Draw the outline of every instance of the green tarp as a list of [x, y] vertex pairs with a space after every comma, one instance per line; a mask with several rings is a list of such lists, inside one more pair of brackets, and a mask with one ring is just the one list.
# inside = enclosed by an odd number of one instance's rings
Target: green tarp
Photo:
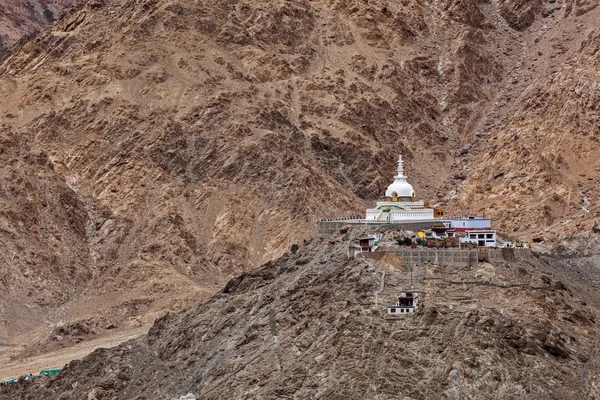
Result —
[[55, 375], [61, 372], [60, 368], [55, 370], [42, 370], [40, 373], [40, 375], [48, 376]]
[[[61, 371], [61, 369], [56, 369], [54, 370], [43, 370], [37, 375], [28, 375], [23, 379], [28, 380], [29, 380], [37, 378], [44, 376], [50, 376], [59, 374]], [[5, 383], [12, 383], [16, 382], [20, 379], [18, 378], [10, 378], [6, 380], [5, 379]]]

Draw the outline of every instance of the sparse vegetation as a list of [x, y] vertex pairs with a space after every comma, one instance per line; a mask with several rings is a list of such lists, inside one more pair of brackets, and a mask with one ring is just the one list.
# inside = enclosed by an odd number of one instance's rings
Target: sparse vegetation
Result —
[[401, 238], [396, 238], [398, 245], [403, 246], [411, 246], [412, 244], [413, 243], [411, 238], [407, 237], [403, 237]]

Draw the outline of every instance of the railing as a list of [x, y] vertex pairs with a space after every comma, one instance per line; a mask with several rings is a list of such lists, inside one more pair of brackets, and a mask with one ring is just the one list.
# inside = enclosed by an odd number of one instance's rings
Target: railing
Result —
[[421, 223], [425, 223], [432, 222], [432, 219], [415, 220], [397, 220], [385, 221], [367, 220], [361, 217], [351, 217], [347, 218], [339, 218], [321, 219], [317, 222], [344, 222], [353, 221], [362, 223], [367, 224], [404, 224]]
[[334, 218], [322, 219], [321, 219], [317, 222], [332, 222], [339, 221], [358, 220], [363, 220], [365, 219], [361, 216], [355, 216], [353, 217]]

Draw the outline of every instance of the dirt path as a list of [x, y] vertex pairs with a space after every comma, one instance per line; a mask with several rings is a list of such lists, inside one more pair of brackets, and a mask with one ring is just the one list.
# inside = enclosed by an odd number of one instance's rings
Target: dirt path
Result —
[[71, 361], [77, 359], [81, 359], [99, 348], [106, 348], [116, 346], [124, 342], [138, 337], [146, 333], [150, 326], [145, 326], [134, 330], [119, 332], [111, 336], [105, 337], [99, 339], [83, 342], [71, 347], [57, 351], [23, 359], [4, 362], [6, 360], [0, 360], [0, 382], [12, 377], [17, 377], [29, 374], [36, 374], [45, 369], [58, 369], [62, 368]]
[[375, 302], [374, 309], [377, 309], [379, 304], [379, 295], [384, 289], [386, 272], [381, 272], [380, 284], [379, 285], [379, 290], [375, 292]]

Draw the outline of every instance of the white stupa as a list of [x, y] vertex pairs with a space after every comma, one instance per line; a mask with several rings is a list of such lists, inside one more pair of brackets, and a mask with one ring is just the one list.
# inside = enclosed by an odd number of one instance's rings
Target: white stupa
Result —
[[414, 191], [412, 185], [409, 184], [406, 177], [403, 172], [403, 162], [401, 154], [399, 157], [397, 175], [393, 178], [395, 178], [394, 182], [390, 185], [388, 187], [385, 194], [386, 199], [393, 199], [393, 201], [414, 201], [415, 192]]
[[423, 201], [415, 201], [415, 192], [412, 186], [407, 180], [407, 176], [404, 175], [402, 155], [400, 155], [398, 161], [398, 169], [393, 183], [389, 185], [385, 193], [385, 201], [377, 202], [376, 207], [371, 209], [366, 209], [366, 221], [390, 222], [421, 221], [433, 221], [437, 217], [443, 216], [443, 211], [425, 206]]

